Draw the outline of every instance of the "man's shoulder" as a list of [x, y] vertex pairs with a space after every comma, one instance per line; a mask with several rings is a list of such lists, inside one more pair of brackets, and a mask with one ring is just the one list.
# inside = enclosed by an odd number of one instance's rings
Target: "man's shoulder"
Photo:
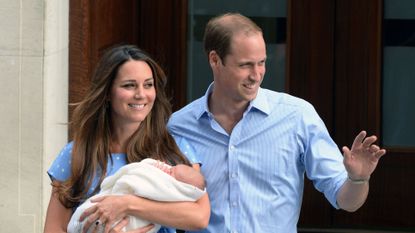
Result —
[[201, 97], [189, 103], [180, 109], [176, 111], [172, 114], [172, 118], [184, 116], [189, 116], [189, 114], [193, 115], [198, 114], [198, 112], [202, 111], [204, 104], [204, 97]]
[[178, 128], [189, 127], [193, 127], [197, 122], [202, 115], [204, 111], [205, 102], [203, 102], [203, 98], [199, 98], [186, 105], [172, 114], [168, 122], [167, 127], [168, 127], [170, 131], [174, 133]]
[[279, 92], [267, 89], [262, 89], [262, 90], [266, 97], [268, 102], [273, 103], [271, 104], [275, 105], [294, 108], [301, 108], [299, 109], [312, 107], [312, 105], [306, 100], [299, 97], [294, 96], [290, 94], [282, 92]]

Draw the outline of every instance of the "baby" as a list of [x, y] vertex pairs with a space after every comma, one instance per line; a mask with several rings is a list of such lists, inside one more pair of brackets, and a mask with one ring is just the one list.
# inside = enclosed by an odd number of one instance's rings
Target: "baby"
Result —
[[182, 164], [174, 165], [176, 166], [171, 166], [165, 163], [160, 161], [155, 161], [152, 165], [158, 168], [164, 172], [168, 174], [177, 180], [194, 186], [200, 189], [200, 190], [204, 190], [205, 188], [205, 182], [204, 178], [201, 174], [201, 173], [197, 171], [193, 168], [187, 165]]
[[[175, 166], [171, 166], [160, 161], [149, 159], [145, 159], [140, 162], [131, 163], [121, 168], [113, 175], [105, 178], [101, 185], [101, 189], [100, 193], [86, 200], [83, 204], [78, 207], [72, 216], [68, 226], [68, 233], [77, 233], [82, 231], [84, 223], [79, 221], [80, 216], [85, 210], [94, 205], [90, 200], [97, 196], [106, 195], [116, 195], [131, 194], [157, 201], [195, 201], [205, 194], [205, 184], [204, 177], [197, 171], [189, 166], [181, 164]], [[122, 230], [126, 231], [136, 229], [150, 224], [150, 222], [133, 216], [129, 216], [129, 224]], [[93, 225], [88, 229], [88, 233], [93, 231], [97, 226], [98, 233], [103, 232], [104, 228], [102, 224]], [[147, 233], [157, 232], [161, 226], [155, 223], [155, 227]]]

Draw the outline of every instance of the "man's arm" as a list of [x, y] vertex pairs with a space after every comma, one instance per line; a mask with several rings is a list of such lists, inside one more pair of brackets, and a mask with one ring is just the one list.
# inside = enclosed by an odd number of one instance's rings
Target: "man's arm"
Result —
[[356, 183], [352, 181], [348, 178], [341, 188], [337, 195], [337, 202], [340, 208], [347, 211], [352, 212], [353, 212], [360, 208], [364, 203], [367, 197], [369, 190], [369, 183], [370, 182], [366, 181], [363, 183]]
[[367, 197], [369, 190], [369, 180], [376, 167], [381, 156], [385, 155], [386, 150], [380, 148], [376, 145], [372, 144], [377, 140], [376, 136], [365, 137], [367, 132], [363, 131], [358, 134], [353, 143], [351, 150], [347, 147], [343, 147], [344, 158], [343, 162], [348, 173], [348, 178], [339, 191], [337, 195], [337, 202], [340, 208], [350, 212], [355, 211], [363, 205]]

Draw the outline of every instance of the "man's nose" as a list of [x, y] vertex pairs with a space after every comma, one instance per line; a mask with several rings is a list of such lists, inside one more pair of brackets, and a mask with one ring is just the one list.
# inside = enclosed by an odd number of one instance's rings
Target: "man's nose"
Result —
[[258, 81], [262, 78], [264, 71], [264, 67], [261, 65], [254, 65], [252, 69], [251, 76], [251, 78], [257, 81]]

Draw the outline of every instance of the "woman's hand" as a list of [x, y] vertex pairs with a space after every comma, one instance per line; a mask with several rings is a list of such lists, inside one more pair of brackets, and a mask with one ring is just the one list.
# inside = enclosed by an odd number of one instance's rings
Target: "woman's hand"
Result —
[[96, 204], [91, 207], [85, 210], [81, 216], [80, 221], [86, 220], [84, 225], [83, 232], [86, 233], [90, 226], [97, 223], [105, 225], [105, 233], [110, 232], [111, 227], [118, 221], [125, 218], [127, 215], [127, 210], [129, 198], [129, 195], [109, 195], [107, 196], [102, 196], [92, 199], [91, 202]]
[[[124, 230], [123, 232], [123, 228], [127, 226], [129, 222], [129, 216], [125, 217], [118, 223], [110, 229], [109, 229], [108, 233], [146, 233], [151, 230], [154, 226], [154, 224], [150, 224], [141, 228], [125, 232]], [[105, 226], [101, 225], [96, 225], [93, 230], [92, 233], [99, 233], [103, 231], [101, 230], [100, 232], [100, 228]]]

